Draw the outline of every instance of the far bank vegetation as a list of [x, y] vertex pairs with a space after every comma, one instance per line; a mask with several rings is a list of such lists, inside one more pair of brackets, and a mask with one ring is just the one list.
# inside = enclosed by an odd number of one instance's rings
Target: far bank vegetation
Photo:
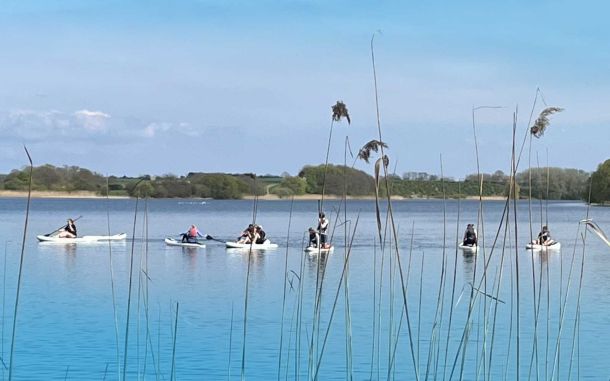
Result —
[[[194, 198], [239, 199], [245, 196], [274, 194], [280, 197], [289, 197], [293, 195], [320, 194], [324, 183], [324, 165], [305, 165], [296, 177], [285, 173], [281, 176], [269, 175], [210, 173], [191, 172], [184, 176], [171, 175], [130, 177], [104, 176], [84, 168], [73, 166], [57, 167], [48, 164], [33, 168], [33, 190], [44, 191], [68, 192], [88, 191], [103, 195], [162, 198]], [[443, 194], [443, 182], [447, 198], [478, 197], [482, 179], [482, 196], [487, 197], [506, 197], [510, 177], [500, 170], [490, 174], [470, 174], [460, 181], [450, 178], [443, 178], [423, 172], [407, 172], [401, 175], [390, 175], [388, 183], [394, 195], [410, 198], [440, 198]], [[551, 168], [532, 168], [531, 196], [535, 198], [562, 200], [586, 200], [588, 196], [588, 186], [591, 174], [577, 169]], [[326, 194], [364, 197], [373, 195], [375, 190], [373, 177], [363, 171], [349, 167], [329, 164], [326, 175]], [[610, 159], [593, 172], [594, 184], [592, 198], [594, 202], [607, 201], [610, 187]], [[0, 188], [6, 190], [27, 191], [27, 170], [12, 170], [8, 175], [0, 175]], [[517, 174], [518, 194], [520, 198], [528, 198], [528, 170]]]

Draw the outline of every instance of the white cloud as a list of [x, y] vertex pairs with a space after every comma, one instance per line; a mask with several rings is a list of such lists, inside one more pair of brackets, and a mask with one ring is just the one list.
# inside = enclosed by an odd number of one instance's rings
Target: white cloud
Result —
[[157, 137], [156, 136], [161, 133], [171, 133], [178, 136], [183, 135], [190, 137], [199, 137], [201, 134], [201, 132], [197, 130], [190, 124], [186, 122], [173, 123], [171, 122], [151, 122], [142, 130], [142, 134], [146, 137], [151, 138]]
[[168, 131], [172, 128], [172, 124], [171, 123], [163, 122], [154, 122], [149, 124], [145, 127], [143, 131], [143, 136], [151, 138], [155, 137], [158, 132], [164, 132]]
[[92, 131], [106, 131], [106, 121], [111, 118], [111, 115], [100, 111], [90, 111], [85, 109], [74, 112], [74, 117], [79, 124], [86, 129]]

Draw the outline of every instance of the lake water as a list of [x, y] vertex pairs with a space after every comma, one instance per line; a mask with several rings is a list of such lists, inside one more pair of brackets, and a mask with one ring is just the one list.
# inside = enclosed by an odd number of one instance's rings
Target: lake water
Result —
[[[84, 379], [125, 379], [188, 380], [248, 379], [253, 380], [288, 379], [355, 380], [380, 379], [515, 379], [517, 374], [524, 379], [608, 378], [610, 367], [605, 350], [610, 339], [610, 248], [590, 232], [584, 238], [577, 222], [587, 216], [587, 205], [575, 202], [549, 202], [548, 209], [549, 228], [562, 245], [560, 252], [530, 253], [523, 248], [530, 238], [528, 202], [518, 202], [516, 243], [512, 208], [508, 232], [500, 225], [505, 203], [501, 201], [484, 201], [482, 222], [477, 222], [478, 201], [398, 201], [393, 203], [405, 292], [404, 297], [393, 243], [388, 229], [384, 251], [379, 248], [374, 201], [348, 201], [346, 212], [338, 201], [326, 201], [324, 208], [331, 221], [335, 251], [322, 257], [302, 253], [306, 229], [315, 225], [318, 206], [316, 201], [262, 201], [257, 204], [256, 220], [280, 247], [270, 252], [227, 251], [221, 243], [208, 240], [206, 249], [186, 249], [166, 246], [162, 238], [179, 234], [194, 222], [206, 233], [222, 240], [234, 239], [253, 218], [253, 201], [150, 200], [136, 205], [136, 200], [33, 199], [27, 232], [13, 359], [13, 378], [23, 380]], [[7, 378], [26, 199], [0, 199], [0, 235], [5, 254], [2, 266], [2, 319], [0, 349], [3, 362], [3, 378]], [[69, 217], [83, 216], [76, 222], [80, 236], [126, 232], [130, 238], [124, 243], [77, 245], [38, 244], [34, 235], [51, 232]], [[486, 249], [474, 256], [455, 251], [467, 223], [475, 223]], [[610, 231], [610, 208], [593, 207], [588, 213], [606, 232]], [[541, 226], [540, 205], [533, 202], [533, 230], [536, 235]], [[355, 230], [347, 267], [345, 243]], [[322, 293], [316, 309], [316, 284], [321, 284]], [[490, 258], [486, 279], [482, 279], [484, 260]], [[346, 268], [348, 292], [340, 281]], [[403, 304], [407, 298], [408, 320]]]

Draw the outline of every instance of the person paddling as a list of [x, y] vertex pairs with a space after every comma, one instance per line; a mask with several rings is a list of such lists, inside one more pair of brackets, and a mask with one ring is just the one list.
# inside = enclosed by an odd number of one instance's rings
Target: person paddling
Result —
[[182, 233], [182, 240], [180, 240], [184, 243], [198, 243], [197, 238], [200, 237], [204, 237], [195, 225], [191, 225], [189, 229], [188, 229], [186, 233]]
[[238, 239], [237, 243], [249, 243], [256, 242], [258, 235], [256, 230], [256, 226], [254, 224], [250, 224], [242, 233]]
[[77, 230], [74, 221], [70, 217], [67, 221], [67, 225], [61, 229], [59, 231], [58, 237], [61, 238], [76, 238], [77, 236]]
[[538, 235], [538, 239], [537, 237], [536, 243], [542, 245], [548, 245], [552, 243], [552, 241], [550, 231], [546, 225], [542, 226], [542, 230]]
[[320, 238], [320, 244], [324, 247], [326, 246], [327, 240], [327, 230], [329, 225], [329, 221], [325, 216], [324, 212], [320, 212], [319, 215], [318, 225], [317, 230], [319, 234]]
[[463, 245], [466, 246], [473, 246], [477, 245], [477, 236], [476, 231], [474, 228], [474, 224], [468, 224], [463, 239]]

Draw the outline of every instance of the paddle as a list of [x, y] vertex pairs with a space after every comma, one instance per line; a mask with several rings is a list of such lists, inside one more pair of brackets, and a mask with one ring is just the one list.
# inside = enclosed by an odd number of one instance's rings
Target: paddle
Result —
[[[63, 225], [52, 232], [44, 235], [48, 237], [51, 236], [65, 227], [67, 225]], [[82, 215], [81, 215], [75, 219], [72, 219], [73, 222], [75, 222], [81, 218], [82, 218]]]
[[226, 242], [215, 238], [210, 235], [207, 235], [205, 236], [206, 240], [211, 240], [219, 242], [224, 244]]

